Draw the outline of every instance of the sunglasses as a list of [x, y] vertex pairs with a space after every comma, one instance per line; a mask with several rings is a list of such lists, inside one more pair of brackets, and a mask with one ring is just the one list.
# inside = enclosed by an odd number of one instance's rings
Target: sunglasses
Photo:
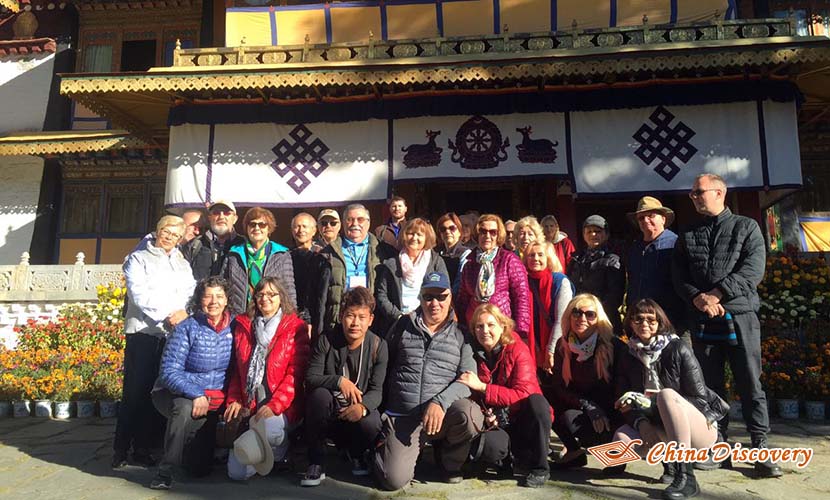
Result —
[[585, 311], [581, 310], [577, 308], [573, 308], [571, 312], [571, 317], [574, 319], [578, 319], [584, 315], [587, 321], [592, 321], [597, 319], [597, 312], [589, 310]]
[[658, 324], [658, 320], [656, 318], [643, 316], [637, 316], [634, 320], [633, 318], [633, 323], [637, 325], [642, 325], [647, 324], [651, 326]]
[[340, 224], [340, 222], [335, 220], [329, 220], [327, 221], [323, 221], [321, 222], [321, 226], [326, 227], [334, 227]]
[[489, 235], [491, 237], [495, 238], [497, 237], [499, 233], [498, 229], [483, 229], [483, 228], [479, 230], [479, 234], [483, 236], [485, 235]]
[[266, 222], [260, 222], [252, 221], [248, 223], [248, 227], [252, 229], [255, 228], [264, 229], [268, 228], [268, 223]]
[[228, 209], [214, 209], [210, 211], [211, 215], [217, 216], [221, 215], [227, 217], [234, 213], [232, 210]]
[[444, 232], [455, 232], [458, 230], [457, 226], [453, 224], [454, 225], [449, 225], [441, 227], [441, 231]]
[[691, 198], [697, 198], [701, 197], [704, 193], [711, 191], [720, 191], [717, 189], [697, 189], [689, 192], [690, 199]]
[[441, 294], [430, 294], [428, 293], [422, 294], [422, 300], [427, 303], [434, 301], [442, 302], [446, 301], [449, 296], [449, 292]]

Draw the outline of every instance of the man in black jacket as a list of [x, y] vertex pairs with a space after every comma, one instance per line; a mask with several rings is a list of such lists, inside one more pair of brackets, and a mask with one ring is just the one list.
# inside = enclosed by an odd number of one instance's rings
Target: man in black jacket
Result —
[[181, 251], [190, 264], [193, 271], [194, 279], [198, 282], [207, 277], [219, 275], [224, 260], [231, 246], [239, 243], [243, 240], [236, 232], [234, 226], [238, 218], [233, 202], [226, 200], [217, 200], [208, 206], [208, 222], [211, 229], [196, 237], [183, 246]]
[[[725, 205], [727, 188], [724, 180], [716, 174], [703, 174], [697, 177], [690, 195], [697, 212], [705, 219], [680, 233], [675, 248], [672, 273], [675, 288], [690, 310], [689, 318], [697, 318], [696, 323], [706, 328], [722, 321], [727, 312], [732, 315], [738, 345], [732, 345], [728, 342], [704, 343], [695, 338], [694, 348], [701, 365], [707, 385], [725, 399], [724, 363], [728, 360], [742, 402], [743, 414], [754, 448], [766, 447], [769, 428], [767, 401], [760, 382], [761, 366], [760, 325], [757, 314], [760, 304], [757, 288], [764, 275], [766, 258], [764, 240], [757, 222], [749, 218], [733, 214]], [[754, 464], [758, 477], [777, 477], [783, 475], [780, 466], [770, 461]], [[718, 423], [724, 440], [727, 436], [728, 415]]]
[[363, 456], [382, 428], [378, 408], [381, 403], [387, 368], [388, 352], [385, 341], [370, 331], [375, 303], [371, 293], [365, 287], [355, 287], [344, 294], [338, 323], [334, 329], [320, 336], [315, 346], [306, 374], [307, 389], [305, 423], [309, 462], [309, 467], [301, 482], [301, 486], [318, 486], [324, 478], [325, 437], [331, 435], [347, 448], [352, 464], [352, 474], [357, 476], [369, 474]]

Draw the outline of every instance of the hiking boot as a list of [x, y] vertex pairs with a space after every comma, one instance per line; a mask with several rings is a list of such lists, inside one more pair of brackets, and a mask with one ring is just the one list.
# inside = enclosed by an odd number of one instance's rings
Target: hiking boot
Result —
[[685, 463], [674, 463], [676, 473], [673, 482], [663, 491], [662, 496], [665, 500], [680, 500], [697, 496], [700, 492], [699, 486], [695, 477], [693, 464]]
[[546, 471], [531, 471], [525, 478], [522, 485], [526, 487], [533, 488], [539, 488], [545, 485], [549, 478], [549, 473]]
[[[783, 476], [783, 470], [780, 465], [768, 459], [763, 462], [756, 462], [754, 466], [756, 479], [761, 478], [774, 478]], [[754, 439], [752, 443], [752, 448], [767, 448], [767, 442], [765, 438], [761, 438], [756, 440]]]
[[673, 481], [676, 473], [675, 468], [675, 464], [670, 462], [662, 462], [663, 469], [663, 473], [658, 481], [663, 484], [671, 484]]
[[570, 451], [561, 456], [560, 460], [550, 464], [550, 468], [553, 470], [561, 470], [579, 467], [583, 467], [587, 465], [587, 457], [584, 450], [579, 449], [572, 452]]
[[324, 471], [322, 465], [314, 464], [310, 464], [303, 478], [300, 482], [300, 486], [311, 487], [320, 485], [322, 481], [326, 479], [326, 476]]
[[155, 490], [167, 490], [171, 489], [172, 485], [172, 477], [167, 475], [157, 474], [151, 482], [149, 488]]

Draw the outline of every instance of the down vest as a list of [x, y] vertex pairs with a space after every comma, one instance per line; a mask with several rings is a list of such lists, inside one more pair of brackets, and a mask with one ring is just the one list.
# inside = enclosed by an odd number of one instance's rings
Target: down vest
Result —
[[764, 240], [757, 222], [752, 219], [734, 214], [727, 208], [716, 217], [709, 217], [679, 234], [673, 257], [672, 277], [675, 289], [693, 313], [698, 314], [691, 301], [700, 293], [708, 292], [716, 287], [723, 293], [721, 304], [727, 311], [734, 314], [757, 312], [760, 306], [757, 288], [764, 276], [766, 259]]
[[454, 321], [449, 321], [438, 331], [431, 335], [426, 329], [419, 317], [421, 308], [400, 318], [390, 330], [387, 336], [389, 355], [387, 379], [387, 390], [385, 396], [387, 411], [397, 414], [416, 415], [422, 414], [427, 404], [433, 402], [439, 404], [445, 412], [456, 400], [471, 396], [469, 388], [456, 380], [465, 371], [472, 371], [476, 369], [471, 347]]
[[[377, 303], [376, 317], [377, 330], [382, 336], [401, 315], [402, 299], [402, 272], [400, 256], [396, 256], [384, 260], [382, 265], [378, 266], [376, 271], [375, 296]], [[425, 275], [436, 271], [447, 275], [447, 269], [443, 259], [435, 250], [429, 250], [429, 262], [426, 269]], [[419, 280], [417, 287], [421, 285]]]
[[[509, 407], [511, 419], [515, 416], [522, 402], [533, 394], [542, 394], [535, 369], [536, 365], [527, 346], [523, 342], [517, 341], [503, 346], [498, 354], [492, 369], [488, 366], [485, 351], [480, 346], [475, 350], [474, 357], [478, 367], [478, 378], [487, 385], [483, 398], [477, 398], [487, 406], [492, 408]], [[551, 416], [553, 419], [553, 412], [551, 408]]]
[[[493, 261], [495, 272], [495, 291], [489, 302], [498, 307], [501, 312], [510, 317], [516, 322], [516, 330], [526, 343], [532, 320], [530, 316], [530, 302], [531, 298], [528, 283], [527, 272], [519, 257], [509, 251], [500, 249]], [[460, 288], [456, 303], [460, 321], [468, 322], [477, 306], [475, 291], [481, 266], [476, 260], [477, 250], [473, 250], [468, 257], [461, 273]]]
[[[700, 366], [691, 348], [679, 338], [674, 338], [661, 352], [656, 369], [662, 388], [675, 390], [703, 414], [709, 422], [718, 422], [725, 414], [714, 409], [719, 406], [711, 404], [719, 397], [706, 386]], [[644, 392], [646, 371], [644, 365], [629, 351], [617, 357], [614, 376], [615, 388], [615, 399], [629, 391]], [[622, 415], [626, 423], [633, 426], [634, 422], [638, 415], [633, 412], [627, 412]]]
[[[228, 307], [232, 314], [241, 314], [245, 312], [248, 304], [249, 283], [247, 262], [246, 243], [242, 242], [231, 247], [225, 260], [220, 274], [229, 282]], [[292, 303], [296, 308], [297, 300], [294, 277], [293, 261], [287, 248], [274, 242], [269, 241], [265, 266], [262, 275], [264, 277], [274, 277], [278, 279], [290, 297]]]
[[174, 393], [192, 399], [203, 396], [205, 390], [224, 390], [226, 372], [231, 358], [232, 338], [231, 327], [227, 325], [221, 332], [217, 332], [207, 323], [207, 317], [200, 311], [178, 324], [167, 342], [163, 353], [159, 372], [161, 385]]
[[[277, 415], [284, 414], [290, 423], [295, 423], [302, 419], [304, 412], [304, 381], [310, 353], [307, 325], [297, 316], [293, 314], [283, 317], [269, 346], [266, 362], [265, 377], [270, 400], [265, 404]], [[250, 360], [256, 341], [251, 321], [245, 314], [236, 317], [233, 337], [234, 349], [234, 365], [231, 371], [226, 403], [237, 402], [255, 412], [257, 402], [248, 400], [245, 389]]]

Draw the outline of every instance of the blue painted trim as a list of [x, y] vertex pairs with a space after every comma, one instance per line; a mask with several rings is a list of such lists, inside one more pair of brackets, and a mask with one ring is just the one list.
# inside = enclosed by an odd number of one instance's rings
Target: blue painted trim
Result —
[[617, 24], [617, 0], [610, 0], [610, 12], [609, 27], [614, 28]]
[[331, 9], [329, 4], [327, 3], [324, 10], [325, 25], [326, 39], [328, 44], [332, 44], [332, 24]]
[[501, 34], [500, 6], [500, 0], [493, 0], [493, 12], [494, 30], [494, 34]]
[[380, 5], [379, 3], [380, 9], [381, 37], [381, 39], [385, 41], [388, 40], [388, 21], [387, 16], [386, 3], [381, 0]]
[[[473, 0], [386, 0], [384, 3], [388, 5], [429, 5], [437, 3], [462, 2], [469, 2]], [[339, 2], [330, 6], [333, 9], [341, 8], [370, 7], [377, 7], [381, 5], [381, 0], [365, 1]], [[317, 4], [277, 6], [273, 6], [274, 11], [291, 11], [314, 10], [320, 10], [325, 8], [325, 3]], [[272, 7], [234, 7], [232, 8], [225, 8], [226, 12], [266, 12]]]
[[765, 123], [763, 107], [763, 101], [759, 99], [756, 101], [757, 107], [757, 115], [759, 131], [759, 136], [763, 182], [764, 186], [769, 186], [770, 183], [769, 178], [769, 171]]
[[276, 46], [278, 41], [277, 32], [276, 13], [272, 7], [269, 11], [269, 18], [271, 34], [271, 45]]
[[558, 10], [557, 0], [550, 0], [550, 31], [557, 31], [558, 20], [557, 16]]
[[436, 21], [438, 33], [439, 36], [442, 37], [444, 36], [444, 27], [443, 12], [443, 8], [442, 3], [448, 0], [438, 0], [435, 2], [436, 12]]
[[810, 250], [808, 250], [808, 245], [806, 239], [806, 235], [804, 229], [801, 225], [800, 223], [802, 219], [798, 217], [799, 225], [799, 235], [801, 243], [802, 249], [802, 251], [806, 252]]
[[670, 22], [671, 24], [675, 24], [677, 23], [678, 15], [678, 0], [670, 0]]
[[215, 124], [211, 124], [209, 130], [209, 136], [206, 180], [205, 197], [206, 204], [211, 202], [211, 189], [214, 148], [215, 132]]
[[800, 216], [797, 218], [799, 222], [830, 222], [830, 217], [810, 216]]

